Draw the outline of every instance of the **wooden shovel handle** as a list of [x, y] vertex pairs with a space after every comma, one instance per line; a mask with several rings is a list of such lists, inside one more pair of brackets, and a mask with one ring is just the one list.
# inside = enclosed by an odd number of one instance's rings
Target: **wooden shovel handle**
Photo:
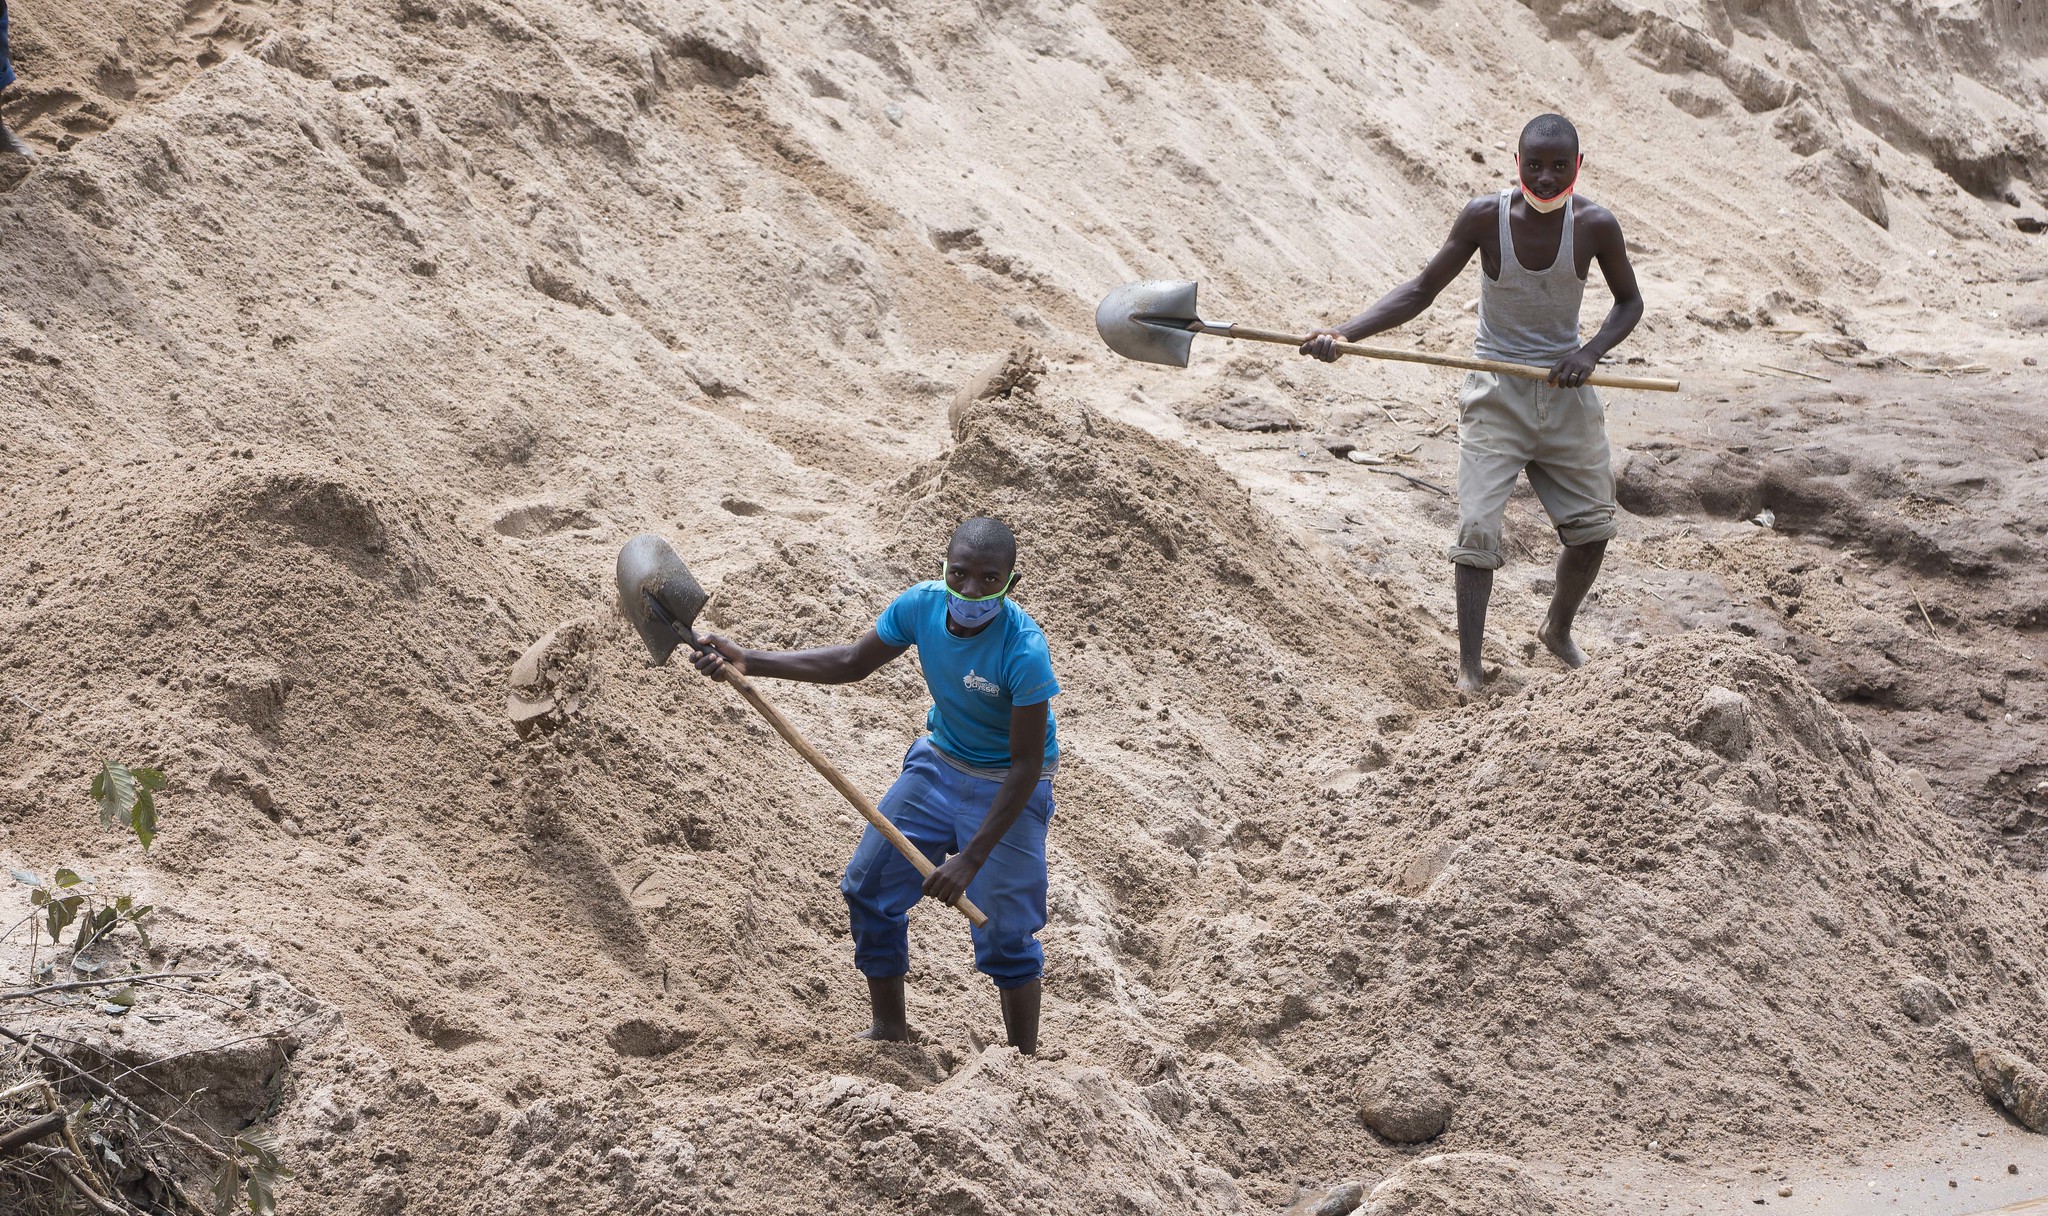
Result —
[[[1495, 360], [1440, 355], [1398, 349], [1339, 342], [1334, 345], [1337, 353], [1385, 360], [1418, 363], [1495, 373], [1540, 381], [1547, 379], [1551, 369]], [[1594, 373], [1585, 382], [1593, 386], [1667, 392], [1677, 392], [1682, 388], [1678, 380]], [[1211, 331], [1226, 337], [1300, 347], [1308, 339], [1308, 335], [1298, 335], [1234, 325], [1214, 327]]]
[[[720, 668], [720, 676], [733, 686], [799, 754], [803, 756], [871, 824], [924, 876], [929, 876], [937, 867], [826, 758], [806, 741], [787, 720], [763, 698], [747, 679], [729, 666]], [[975, 927], [986, 927], [987, 916], [963, 893], [953, 904]]]

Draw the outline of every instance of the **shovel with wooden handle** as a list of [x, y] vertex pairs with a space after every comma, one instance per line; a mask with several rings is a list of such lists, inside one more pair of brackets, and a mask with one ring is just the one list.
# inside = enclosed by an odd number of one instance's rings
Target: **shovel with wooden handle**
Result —
[[[1100, 336], [1113, 351], [1133, 360], [1183, 368], [1188, 365], [1191, 343], [1198, 334], [1300, 347], [1309, 336], [1202, 320], [1196, 312], [1196, 282], [1159, 280], [1129, 283], [1112, 290], [1099, 304], [1095, 319]], [[1550, 368], [1488, 359], [1451, 356], [1342, 342], [1334, 344], [1338, 354], [1483, 371], [1541, 381], [1548, 379]], [[1593, 386], [1675, 392], [1682, 386], [1677, 380], [1594, 373], [1585, 382]]]
[[[706, 648], [695, 636], [693, 623], [709, 598], [665, 539], [650, 533], [634, 537], [620, 550], [616, 570], [620, 609], [640, 635], [656, 665], [665, 665], [676, 647], [685, 646], [701, 654]], [[929, 876], [937, 867], [767, 701], [742, 674], [727, 664], [719, 673], [763, 718], [923, 875]], [[987, 925], [987, 916], [963, 894], [953, 904], [976, 928]]]

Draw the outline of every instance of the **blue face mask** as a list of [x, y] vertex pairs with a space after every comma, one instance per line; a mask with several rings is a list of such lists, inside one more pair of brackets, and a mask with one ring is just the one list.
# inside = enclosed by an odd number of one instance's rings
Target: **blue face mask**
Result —
[[948, 601], [948, 617], [954, 624], [964, 629], [973, 629], [994, 619], [1003, 610], [1003, 604], [1000, 596], [984, 600], [971, 600], [953, 595]]
[[[990, 622], [1002, 611], [1004, 598], [1015, 581], [1015, 573], [999, 592], [984, 597], [965, 597], [947, 585], [949, 619], [957, 626], [964, 629], [972, 629]], [[946, 572], [942, 567], [942, 584]]]

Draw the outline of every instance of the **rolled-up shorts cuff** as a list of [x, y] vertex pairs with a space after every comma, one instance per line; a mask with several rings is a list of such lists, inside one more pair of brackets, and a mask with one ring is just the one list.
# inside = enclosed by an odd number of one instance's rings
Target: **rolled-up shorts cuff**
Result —
[[1565, 546], [1578, 546], [1612, 539], [1618, 532], [1618, 524], [1610, 518], [1596, 523], [1559, 526], [1557, 531], [1561, 541]]
[[1505, 563], [1501, 552], [1458, 546], [1452, 546], [1447, 549], [1447, 555], [1453, 563], [1488, 570], [1498, 569]]

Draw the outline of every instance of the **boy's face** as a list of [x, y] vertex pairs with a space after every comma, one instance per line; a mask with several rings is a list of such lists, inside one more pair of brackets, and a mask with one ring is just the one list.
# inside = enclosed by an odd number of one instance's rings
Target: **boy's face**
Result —
[[1519, 148], [1518, 165], [1521, 183], [1528, 192], [1541, 199], [1552, 199], [1572, 185], [1578, 172], [1580, 157], [1575, 141], [1553, 137], [1536, 137], [1524, 141]]
[[954, 592], [971, 600], [997, 594], [1007, 588], [1012, 578], [1015, 562], [1007, 562], [989, 554], [976, 552], [957, 542], [949, 546], [946, 559], [945, 581]]

